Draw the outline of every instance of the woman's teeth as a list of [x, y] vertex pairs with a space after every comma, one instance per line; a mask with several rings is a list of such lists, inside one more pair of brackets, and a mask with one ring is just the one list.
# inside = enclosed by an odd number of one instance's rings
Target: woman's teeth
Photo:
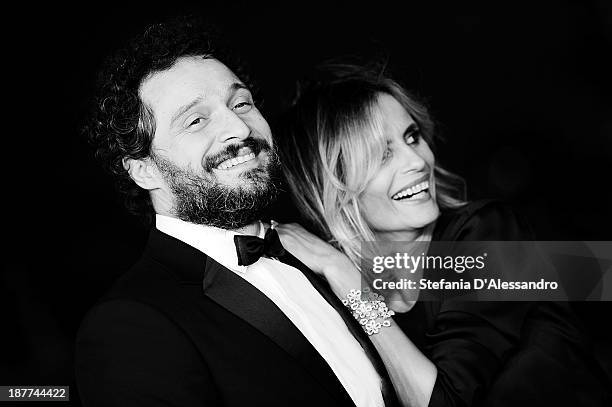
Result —
[[423, 197], [425, 193], [429, 188], [429, 181], [425, 181], [411, 187], [405, 189], [393, 195], [392, 199], [396, 200], [411, 199], [417, 199]]
[[226, 170], [235, 166], [251, 160], [255, 158], [255, 154], [253, 153], [249, 153], [249, 154], [233, 158], [225, 161], [218, 165], [216, 168], [222, 170]]

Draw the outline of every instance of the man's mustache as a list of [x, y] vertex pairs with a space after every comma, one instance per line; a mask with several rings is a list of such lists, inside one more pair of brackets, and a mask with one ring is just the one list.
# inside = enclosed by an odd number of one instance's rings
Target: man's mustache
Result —
[[241, 142], [229, 145], [221, 151], [206, 157], [203, 161], [203, 167], [206, 172], [210, 172], [224, 161], [237, 157], [240, 149], [248, 146], [256, 156], [262, 151], [267, 151], [271, 150], [271, 146], [269, 142], [264, 139], [249, 137]]

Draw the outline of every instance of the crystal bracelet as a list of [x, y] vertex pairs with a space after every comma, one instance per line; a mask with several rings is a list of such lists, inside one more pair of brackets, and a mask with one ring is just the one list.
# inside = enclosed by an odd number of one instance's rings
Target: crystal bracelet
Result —
[[350, 290], [345, 300], [342, 301], [344, 305], [351, 309], [353, 315], [363, 328], [368, 335], [373, 335], [379, 333], [381, 327], [387, 327], [391, 325], [391, 317], [396, 313], [392, 310], [389, 310], [384, 301], [384, 297], [372, 291], [368, 288], [364, 288], [363, 293], [366, 299], [362, 299], [362, 291], [354, 289]]

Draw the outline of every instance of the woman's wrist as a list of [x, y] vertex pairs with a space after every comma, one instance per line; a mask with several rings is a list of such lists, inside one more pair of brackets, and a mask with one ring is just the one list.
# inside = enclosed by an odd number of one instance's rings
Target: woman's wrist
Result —
[[391, 318], [394, 314], [394, 311], [389, 309], [384, 301], [385, 300], [383, 296], [372, 291], [366, 287], [363, 291], [352, 289], [342, 303], [351, 310], [353, 315], [363, 328], [366, 333], [370, 336], [378, 333], [382, 328], [391, 326]]
[[361, 274], [349, 259], [343, 256], [343, 258], [330, 263], [323, 268], [323, 274], [334, 292], [340, 299], [344, 299], [351, 290], [361, 288]]

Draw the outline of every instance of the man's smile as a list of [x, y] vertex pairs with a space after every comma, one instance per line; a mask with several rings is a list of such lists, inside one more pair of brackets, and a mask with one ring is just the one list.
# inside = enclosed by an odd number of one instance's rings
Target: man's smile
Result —
[[250, 147], [242, 147], [239, 151], [237, 156], [233, 158], [225, 160], [215, 167], [215, 169], [220, 170], [228, 170], [241, 165], [242, 164], [255, 160], [257, 156], [251, 149]]

